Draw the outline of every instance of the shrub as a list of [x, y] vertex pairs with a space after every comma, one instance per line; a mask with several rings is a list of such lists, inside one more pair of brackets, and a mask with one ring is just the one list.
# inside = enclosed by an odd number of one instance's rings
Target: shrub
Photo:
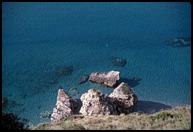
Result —
[[165, 120], [169, 118], [173, 118], [174, 116], [174, 115], [167, 112], [163, 112], [159, 113], [154, 116], [150, 116], [151, 119], [154, 120]]
[[8, 130], [23, 130], [27, 129], [28, 126], [25, 126], [25, 123], [27, 120], [19, 118], [18, 116], [12, 113], [2, 113], [2, 117], [1, 124], [3, 129]]

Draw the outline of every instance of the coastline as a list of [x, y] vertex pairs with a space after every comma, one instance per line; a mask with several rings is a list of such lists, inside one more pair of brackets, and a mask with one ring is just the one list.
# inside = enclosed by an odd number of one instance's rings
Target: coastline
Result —
[[115, 129], [118, 130], [123, 129], [132, 130], [161, 129], [163, 130], [168, 129], [179, 129], [186, 130], [191, 129], [191, 105], [186, 105], [188, 106], [178, 106], [174, 107], [164, 110], [150, 114], [145, 113], [141, 112], [133, 112], [129, 114], [125, 115], [126, 114], [116, 115], [109, 115], [87, 116], [80, 116], [82, 115], [77, 116], [77, 115], [64, 119], [61, 121], [55, 124], [43, 123], [38, 124], [38, 125], [31, 128], [33, 130], [69, 130], [67, 129], [76, 130], [102, 130], [107, 129], [111, 130]]

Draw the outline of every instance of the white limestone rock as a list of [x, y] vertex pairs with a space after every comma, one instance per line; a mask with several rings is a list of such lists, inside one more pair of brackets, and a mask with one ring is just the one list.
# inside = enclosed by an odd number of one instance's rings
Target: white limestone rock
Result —
[[89, 77], [89, 81], [96, 83], [103, 84], [109, 87], [114, 87], [117, 83], [117, 82], [120, 78], [120, 72], [118, 71], [112, 71], [108, 72], [95, 72], [91, 73]]

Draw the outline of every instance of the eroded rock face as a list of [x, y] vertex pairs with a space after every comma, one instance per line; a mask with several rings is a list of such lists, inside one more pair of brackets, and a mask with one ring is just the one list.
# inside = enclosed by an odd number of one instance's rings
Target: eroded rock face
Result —
[[103, 94], [95, 89], [91, 89], [86, 93], [85, 93], [81, 96], [82, 106], [80, 110], [80, 113], [84, 115], [107, 115], [111, 114], [112, 110], [113, 112], [113, 107], [109, 104], [108, 103], [106, 99], [106, 95], [104, 94]]
[[89, 79], [91, 82], [100, 83], [98, 84], [103, 84], [109, 87], [114, 87], [117, 83], [117, 82], [120, 78], [120, 72], [116, 71], [111, 71], [109, 72], [94, 72], [90, 74]]
[[51, 115], [51, 122], [56, 122], [60, 120], [65, 117], [67, 117], [73, 114], [73, 106], [72, 99], [65, 93], [63, 89], [59, 89], [58, 92], [56, 105], [54, 109], [53, 108], [53, 113]]
[[80, 110], [80, 113], [84, 115], [100, 115], [98, 114], [107, 115], [113, 114], [115, 115], [119, 114], [124, 113], [126, 114], [131, 112], [133, 110], [133, 106], [137, 103], [137, 97], [133, 92], [131, 88], [125, 83], [121, 83], [117, 88], [115, 88], [113, 92], [109, 95], [102, 94], [102, 93], [94, 89], [91, 89], [86, 93], [81, 96], [82, 106]]
[[115, 88], [113, 92], [108, 96], [109, 98], [109, 103], [115, 104], [114, 105], [116, 108], [116, 110], [118, 114], [123, 113], [129, 113], [133, 110], [133, 106], [137, 103], [138, 99], [137, 97], [132, 90], [126, 83], [122, 82], [117, 88]]
[[[127, 114], [131, 112], [132, 111], [134, 106], [137, 102], [138, 101], [137, 97], [127, 83], [122, 82], [122, 83], [117, 86], [111, 94], [107, 95], [100, 92], [95, 89], [91, 89], [89, 90], [81, 96], [80, 100], [78, 99], [73, 99], [65, 93], [63, 89], [59, 89], [57, 99], [56, 106], [53, 110], [53, 112], [51, 116], [51, 122], [57, 122], [61, 120], [61, 119], [72, 115], [81, 113], [83, 115], [111, 115], [111, 114], [115, 115], [123, 113]], [[100, 82], [105, 84], [106, 83], [100, 80], [103, 77], [108, 79], [112, 77], [113, 79], [118, 80], [119, 78], [119, 72], [113, 71], [104, 74], [102, 73], [93, 73], [93, 74], [98, 76], [94, 79], [98, 78]], [[105, 82], [108, 83], [108, 82], [109, 81]]]

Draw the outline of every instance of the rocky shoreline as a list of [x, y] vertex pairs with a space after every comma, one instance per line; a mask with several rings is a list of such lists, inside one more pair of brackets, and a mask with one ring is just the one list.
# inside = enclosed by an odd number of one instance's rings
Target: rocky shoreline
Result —
[[[36, 130], [57, 129], [93, 129], [147, 129], [190, 129], [191, 119], [189, 118], [191, 114], [191, 107], [178, 107], [160, 111], [156, 113], [151, 114], [147, 114], [138, 112], [132, 112], [138, 101], [138, 98], [131, 87], [125, 82], [121, 82], [120, 77], [120, 71], [110, 71], [108, 72], [94, 72], [87, 76], [82, 78], [82, 80], [84, 83], [88, 80], [93, 83], [97, 83], [109, 87], [114, 88], [113, 92], [109, 94], [105, 94], [101, 92], [94, 88], [89, 89], [86, 93], [83, 93], [79, 99], [74, 99], [68, 95], [68, 94], [64, 89], [60, 87], [58, 91], [57, 99], [55, 107], [53, 108], [53, 112], [49, 113], [48, 117], [50, 118], [51, 122], [47, 124], [44, 124], [31, 128]], [[188, 124], [184, 126], [182, 120]], [[117, 120], [118, 122], [114, 124], [113, 120]], [[130, 118], [126, 121], [125, 118]], [[104, 122], [109, 122], [105, 125]], [[171, 124], [168, 127], [167, 123]], [[168, 122], [167, 120], [174, 120]], [[131, 124], [134, 123], [133, 126], [128, 124]], [[42, 113], [44, 117], [45, 113]], [[159, 125], [157, 127], [157, 121]], [[140, 126], [136, 126], [137, 123]], [[182, 124], [179, 125], [180, 121]], [[120, 124], [121, 126], [117, 125]]]
[[[64, 90], [65, 89], [59, 89], [58, 92], [56, 104], [55, 109], [54, 107], [53, 112], [51, 115], [51, 123], [56, 123], [65, 118], [71, 116], [75, 114], [79, 114], [87, 116], [88, 115], [118, 115], [123, 113], [126, 114], [132, 112], [134, 105], [137, 103], [138, 99], [131, 88], [127, 83], [122, 82], [114, 89], [112, 93], [108, 95], [101, 92], [93, 88], [89, 89], [86, 93], [82, 94], [80, 100], [71, 98]], [[102, 72], [90, 73], [89, 80], [93, 81], [91, 82], [102, 84], [108, 86], [106, 87], [111, 87], [116, 86], [120, 78], [120, 72], [116, 71], [110, 71], [108, 72]]]

